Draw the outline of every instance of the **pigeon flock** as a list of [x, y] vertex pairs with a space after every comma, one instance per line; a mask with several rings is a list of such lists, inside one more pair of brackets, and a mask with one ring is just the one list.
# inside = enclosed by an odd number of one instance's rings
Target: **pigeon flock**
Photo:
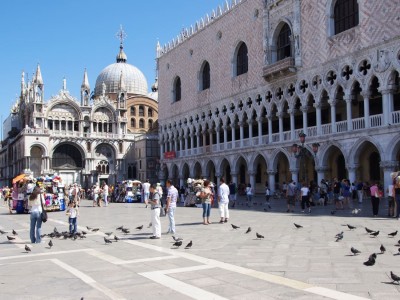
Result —
[[[72, 234], [66, 231], [60, 232], [54, 227], [53, 231], [47, 234], [43, 234], [42, 237], [49, 237], [50, 239], [48, 243], [48, 249], [52, 249], [55, 245], [54, 239], [56, 238], [65, 240], [70, 239], [74, 241], [78, 239], [82, 239], [86, 238], [87, 232], [83, 230]], [[109, 245], [120, 240], [120, 239], [115, 233], [112, 239], [113, 232], [109, 231], [110, 232], [105, 232], [103, 237], [105, 245]], [[377, 253], [372, 253], [363, 264], [366, 266], [374, 266], [377, 261]], [[172, 249], [179, 249], [183, 244], [183, 239], [172, 235], [173, 241]], [[13, 241], [18, 234], [14, 229], [11, 230], [12, 235], [8, 235], [8, 231], [0, 230], [0, 235], [6, 235], [8, 241]], [[366, 232], [370, 238], [375, 238], [380, 234], [380, 230], [373, 230], [365, 227]], [[393, 284], [396, 283], [400, 286], [400, 277], [391, 271], [390, 276]], [[341, 242], [344, 238], [344, 232], [342, 231], [334, 236], [336, 242]], [[125, 234], [130, 233], [130, 229], [123, 226], [120, 226], [115, 229]], [[351, 246], [350, 250], [353, 256], [361, 254], [363, 252]], [[87, 230], [93, 233], [97, 233], [100, 229], [86, 226]], [[381, 243], [379, 250], [382, 256], [387, 250], [385, 246]], [[389, 239], [397, 236], [398, 231], [397, 230], [386, 235]], [[265, 236], [256, 231], [256, 240], [263, 240]], [[348, 224], [342, 226], [348, 226], [349, 231], [354, 231], [358, 227]], [[184, 249], [191, 249], [193, 245], [193, 241], [191, 239]], [[300, 230], [304, 227], [303, 226], [293, 222], [295, 229]], [[32, 248], [25, 244], [25, 249], [26, 253], [32, 252]], [[236, 231], [240, 229], [240, 226], [231, 224], [232, 229]], [[248, 227], [244, 234], [252, 233], [252, 228]], [[135, 228], [138, 232], [143, 229], [143, 224]], [[393, 255], [400, 255], [400, 248], [398, 248], [398, 253]], [[394, 246], [400, 246], [400, 241]]]

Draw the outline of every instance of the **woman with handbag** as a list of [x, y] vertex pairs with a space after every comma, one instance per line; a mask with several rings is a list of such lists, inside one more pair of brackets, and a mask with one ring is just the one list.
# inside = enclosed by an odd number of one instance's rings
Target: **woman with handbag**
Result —
[[41, 243], [41, 233], [42, 217], [42, 213], [44, 210], [43, 206], [44, 202], [44, 198], [40, 188], [39, 187], [35, 187], [33, 191], [30, 195], [28, 199], [29, 199], [29, 206], [31, 207], [30, 214], [30, 237], [31, 243]]

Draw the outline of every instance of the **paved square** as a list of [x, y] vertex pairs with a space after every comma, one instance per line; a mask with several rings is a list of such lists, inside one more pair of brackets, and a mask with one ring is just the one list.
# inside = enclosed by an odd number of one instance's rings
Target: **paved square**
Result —
[[[400, 237], [390, 238], [387, 234], [399, 229], [400, 221], [384, 217], [371, 218], [368, 202], [363, 205], [361, 213], [354, 215], [349, 211], [340, 211], [331, 216], [332, 207], [314, 207], [311, 214], [301, 213], [298, 208], [296, 213], [286, 213], [283, 199], [272, 201], [273, 209], [265, 213], [261, 197], [256, 197], [256, 204], [250, 209], [242, 205], [243, 199], [238, 203], [237, 208], [230, 210], [230, 222], [219, 225], [218, 209], [212, 209], [212, 225], [202, 226], [201, 209], [179, 207], [176, 212], [177, 236], [184, 238], [183, 246], [173, 250], [171, 235], [164, 234], [160, 240], [150, 240], [151, 229], [146, 227], [150, 220], [150, 210], [145, 208], [143, 204], [111, 204], [108, 208], [91, 208], [91, 202], [83, 200], [78, 221], [79, 229], [88, 232], [86, 238], [77, 240], [53, 238], [54, 246], [50, 249], [47, 244], [50, 238], [45, 236], [42, 244], [33, 245], [30, 254], [24, 251], [25, 244], [29, 244], [29, 215], [8, 215], [6, 207], [0, 206], [1, 218], [0, 229], [9, 232], [0, 236], [0, 283], [2, 299], [111, 299], [301, 299], [400, 299], [400, 285], [393, 284], [389, 277], [390, 271], [400, 275], [400, 257], [397, 244]], [[49, 216], [49, 221], [42, 226], [42, 233], [51, 233], [56, 226], [59, 232], [67, 230], [67, 218], [64, 212], [51, 212]], [[381, 243], [388, 249], [384, 254], [378, 254], [376, 265], [369, 267], [362, 265], [371, 253], [379, 253]], [[105, 246], [103, 236], [112, 230], [121, 240]], [[363, 227], [381, 231], [376, 239], [369, 236]], [[12, 228], [19, 234], [13, 242], [8, 241], [5, 235], [11, 235]], [[130, 234], [124, 234], [115, 229], [122, 225], [130, 229]], [[343, 240], [336, 242], [334, 236], [341, 231], [345, 232]], [[168, 218], [162, 217], [162, 232], [166, 232]], [[354, 257], [350, 251], [351, 246], [357, 248], [361, 253]], [[190, 249], [183, 248], [191, 239], [194, 246]], [[385, 204], [381, 205], [381, 216], [386, 215]], [[88, 231], [86, 226], [101, 229], [97, 232]], [[357, 226], [356, 230], [349, 230], [346, 224]], [[256, 239], [256, 232], [264, 235], [264, 239]], [[304, 227], [296, 230], [294, 222]], [[235, 230], [231, 227], [231, 223], [241, 227]], [[252, 228], [251, 233], [245, 234], [248, 227]], [[142, 230], [134, 229], [140, 225], [144, 225]]]

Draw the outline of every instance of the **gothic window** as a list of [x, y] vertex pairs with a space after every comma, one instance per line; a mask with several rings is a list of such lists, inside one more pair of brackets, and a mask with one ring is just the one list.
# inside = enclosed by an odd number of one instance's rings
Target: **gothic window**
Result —
[[130, 107], [130, 112], [131, 116], [134, 116], [135, 114], [135, 107], [133, 106]]
[[248, 71], [248, 52], [247, 45], [243, 42], [242, 42], [239, 47], [236, 56], [236, 76], [247, 73]]
[[141, 104], [141, 106], [139, 106], [139, 116], [143, 117], [144, 115], [144, 108]]
[[134, 128], [136, 127], [136, 123], [135, 118], [131, 118], [131, 127]]
[[144, 120], [142, 119], [140, 119], [139, 124], [139, 128], [144, 128]]
[[205, 90], [210, 88], [210, 66], [208, 62], [206, 60], [203, 65], [201, 71], [201, 75], [200, 90]]
[[337, 34], [341, 32], [345, 31], [358, 25], [359, 21], [359, 10], [357, 0], [337, 0], [337, 1], [334, 7], [334, 27], [335, 29], [334, 34]]
[[281, 29], [278, 36], [277, 43], [277, 61], [278, 61], [291, 56], [291, 43], [290, 39], [291, 35], [291, 31], [289, 26], [286, 22]]
[[153, 110], [150, 108], [148, 108], [148, 117], [153, 117]]
[[175, 82], [174, 80], [173, 91], [173, 98], [174, 102], [180, 101], [181, 99], [181, 82], [180, 77], [176, 77]]

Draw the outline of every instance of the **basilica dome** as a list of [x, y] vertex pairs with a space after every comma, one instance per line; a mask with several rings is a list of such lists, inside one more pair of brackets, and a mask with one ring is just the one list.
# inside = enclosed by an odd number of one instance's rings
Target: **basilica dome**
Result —
[[106, 89], [105, 93], [118, 93], [119, 90], [121, 73], [127, 93], [133, 94], [148, 95], [148, 88], [147, 81], [143, 73], [139, 69], [134, 66], [127, 63], [127, 58], [124, 52], [121, 44], [119, 53], [116, 59], [117, 62], [110, 65], [103, 69], [96, 79], [95, 90], [95, 96], [101, 95], [103, 87], [102, 86], [104, 81]]

